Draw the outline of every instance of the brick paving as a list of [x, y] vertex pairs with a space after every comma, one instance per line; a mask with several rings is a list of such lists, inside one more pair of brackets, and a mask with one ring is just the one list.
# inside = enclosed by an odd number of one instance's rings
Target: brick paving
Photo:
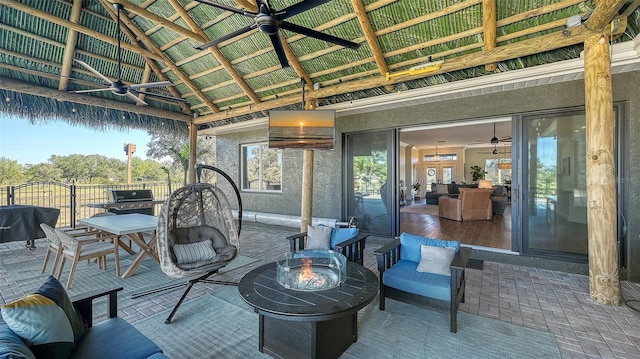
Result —
[[[640, 313], [625, 305], [621, 306], [599, 305], [589, 298], [589, 277], [582, 275], [516, 265], [485, 261], [483, 270], [467, 269], [466, 302], [459, 308], [466, 312], [553, 333], [562, 358], [640, 358]], [[260, 259], [260, 261], [219, 276], [219, 279], [237, 281], [248, 271], [274, 258], [287, 250], [288, 244], [283, 240], [284, 236], [294, 233], [293, 229], [245, 223], [241, 237], [241, 253], [246, 256]], [[0, 243], [0, 303], [6, 303], [25, 295], [5, 268], [6, 264], [25, 260], [44, 259], [47, 243], [43, 240], [36, 240], [36, 250], [27, 250], [22, 242]], [[174, 306], [183, 291], [174, 290], [120, 309], [119, 315], [132, 323]], [[640, 284], [624, 281], [622, 285], [623, 297], [632, 305], [640, 309]], [[187, 297], [187, 301], [220, 287], [219, 285], [198, 283]], [[375, 259], [372, 253], [379, 245], [368, 243], [364, 265], [377, 273]], [[536, 357], [535, 353], [531, 353], [532, 358]]]

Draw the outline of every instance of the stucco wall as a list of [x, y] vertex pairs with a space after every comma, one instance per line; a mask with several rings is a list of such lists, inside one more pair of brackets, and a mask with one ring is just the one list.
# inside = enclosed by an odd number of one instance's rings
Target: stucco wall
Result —
[[[242, 192], [243, 210], [250, 211], [272, 213], [301, 216], [302, 166], [303, 150], [293, 149], [287, 149], [282, 152], [283, 169], [282, 188], [282, 193], [268, 193]], [[341, 178], [340, 155], [340, 149], [334, 150], [315, 150], [314, 155], [314, 170], [313, 217], [333, 218], [341, 220], [340, 215], [340, 182]], [[240, 185], [240, 166], [241, 160], [240, 145], [261, 142], [267, 142], [269, 132], [265, 129], [220, 136], [217, 139], [217, 151], [218, 155], [217, 166], [229, 174]]]
[[[333, 218], [340, 213], [341, 151], [341, 133], [375, 129], [409, 126], [428, 123], [510, 115], [519, 113], [578, 106], [584, 106], [584, 81], [569, 82], [516, 90], [422, 105], [341, 117], [337, 121], [337, 142], [335, 151], [316, 151], [315, 163], [313, 216]], [[627, 155], [628, 176], [622, 179], [628, 186], [628, 209], [640, 208], [640, 154], [640, 105], [640, 72], [613, 75], [614, 101], [627, 101], [626, 133], [629, 151]], [[243, 194], [244, 205], [251, 210], [296, 215], [300, 214], [302, 150], [285, 150], [283, 154], [283, 193], [275, 195], [253, 194]], [[223, 168], [231, 168], [234, 175], [239, 177], [239, 144], [266, 140], [268, 131], [262, 130], [218, 137], [218, 164]], [[627, 216], [628, 236], [628, 266], [630, 279], [640, 282], [640, 261], [632, 259], [640, 257], [640, 211], [630, 210]]]

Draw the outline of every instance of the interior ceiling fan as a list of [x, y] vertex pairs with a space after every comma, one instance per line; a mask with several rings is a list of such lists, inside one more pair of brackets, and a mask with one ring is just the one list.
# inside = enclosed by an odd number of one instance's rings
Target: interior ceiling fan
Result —
[[[496, 137], [496, 125], [494, 121], [493, 126], [493, 137], [489, 140], [490, 144], [496, 145], [501, 142], [511, 142], [511, 136], [504, 136], [500, 138]], [[469, 145], [475, 145], [485, 143], [485, 140], [478, 140], [468, 144]], [[493, 150], [496, 152], [497, 154], [497, 150]]]
[[353, 49], [357, 49], [361, 44], [352, 42], [305, 27], [294, 24], [284, 20], [328, 2], [332, 0], [308, 0], [297, 3], [278, 11], [276, 11], [272, 8], [267, 0], [255, 0], [258, 9], [257, 13], [242, 10], [207, 0], [196, 0], [196, 1], [251, 18], [253, 19], [254, 23], [219, 38], [206, 43], [195, 48], [202, 50], [218, 44], [223, 41], [230, 39], [239, 35], [257, 28], [261, 32], [269, 36], [280, 63], [282, 67], [288, 67], [289, 65], [278, 33], [279, 29], [283, 29]]
[[117, 10], [117, 36], [118, 44], [117, 48], [118, 58], [118, 78], [115, 82], [111, 80], [85, 62], [80, 60], [74, 59], [74, 61], [82, 66], [107, 83], [106, 88], [86, 90], [72, 91], [74, 93], [83, 93], [105, 91], [110, 91], [116, 95], [125, 96], [133, 100], [140, 105], [149, 105], [133, 94], [143, 94], [147, 96], [182, 102], [188, 102], [184, 99], [165, 95], [142, 91], [139, 89], [144, 89], [168, 86], [174, 86], [171, 82], [167, 81], [147, 83], [129, 85], [122, 82], [122, 66], [121, 29], [120, 13], [123, 6], [115, 2], [114, 6]]

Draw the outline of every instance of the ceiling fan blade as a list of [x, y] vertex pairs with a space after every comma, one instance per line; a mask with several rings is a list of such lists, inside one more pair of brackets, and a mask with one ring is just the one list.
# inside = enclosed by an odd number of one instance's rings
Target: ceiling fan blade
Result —
[[257, 27], [256, 23], [251, 25], [246, 27], [245, 27], [228, 34], [216, 39], [196, 47], [195, 48], [199, 50], [203, 50], [210, 47], [214, 46], [224, 41], [235, 37], [239, 35], [249, 31]]
[[289, 64], [282, 44], [278, 34], [277, 33], [275, 34], [269, 35], [275, 51], [280, 62], [282, 68], [289, 67]]
[[222, 4], [216, 3], [212, 1], [206, 0], [195, 0], [195, 1], [212, 6], [216, 7], [220, 9], [228, 11], [247, 16], [252, 17], [253, 17], [257, 14], [248, 11], [239, 9], [229, 6]]
[[109, 91], [112, 89], [109, 87], [101, 89], [77, 90], [79, 91], [71, 91], [69, 92], [76, 93], [83, 93], [98, 92], [105, 91]]
[[132, 93], [127, 91], [126, 96], [129, 98], [135, 101], [137, 104], [147, 106], [145, 105], [149, 105], [148, 104], [136, 96]]
[[170, 86], [174, 86], [172, 85], [174, 84], [169, 81], [164, 81], [160, 82], [146, 83], [141, 84], [129, 85], [128, 89], [138, 90], [136, 89], [149, 88], [161, 87]]
[[180, 102], [189, 103], [186, 99], [175, 97], [149, 92], [133, 90], [132, 91], [138, 94], [143, 94], [146, 96], [154, 97], [159, 98], [175, 101]]
[[359, 48], [360, 44], [339, 38], [334, 36], [319, 32], [315, 30], [297, 25], [286, 21], [281, 21], [280, 28], [302, 34], [311, 37], [343, 46], [354, 50]]
[[109, 85], [113, 84], [113, 81], [112, 81], [108, 78], [99, 72], [83, 61], [75, 59], [73, 60], [78, 63], [84, 67], [98, 77], [109, 84]]
[[328, 2], [332, 0], [318, 0], [310, 1], [302, 1], [292, 5], [277, 12], [279, 20], [283, 20], [296, 15], [303, 12], [311, 9]]

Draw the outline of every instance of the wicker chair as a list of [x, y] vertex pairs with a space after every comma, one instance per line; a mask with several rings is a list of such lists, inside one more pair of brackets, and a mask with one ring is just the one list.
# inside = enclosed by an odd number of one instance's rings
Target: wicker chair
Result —
[[199, 276], [186, 282], [187, 288], [164, 323], [169, 324], [181, 304], [195, 283], [200, 282], [234, 285], [238, 283], [207, 279], [229, 263], [238, 255], [242, 213], [242, 206], [239, 191], [230, 177], [215, 167], [203, 165], [198, 166], [198, 179], [203, 168], [216, 171], [231, 183], [238, 200], [238, 223], [234, 219], [230, 203], [222, 190], [214, 185], [198, 183], [185, 186], [173, 192], [163, 205], [159, 218], [157, 234], [161, 270], [170, 277], [179, 278]]

